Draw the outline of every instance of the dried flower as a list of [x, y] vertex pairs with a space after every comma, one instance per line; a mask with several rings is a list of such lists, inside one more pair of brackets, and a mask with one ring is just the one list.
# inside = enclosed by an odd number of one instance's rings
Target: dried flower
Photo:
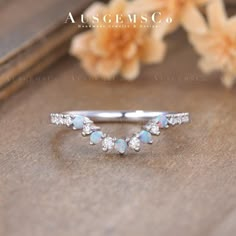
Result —
[[202, 57], [199, 64], [203, 72], [208, 73], [217, 70], [223, 73], [222, 81], [225, 86], [229, 88], [232, 87], [236, 79], [236, 16], [229, 18], [227, 18], [226, 14], [222, 0], [215, 0], [207, 5], [207, 17], [209, 22], [208, 26], [206, 22], [204, 28], [207, 28], [207, 32], [203, 34], [197, 34], [195, 33], [190, 35], [190, 40], [194, 46], [197, 51]]
[[156, 11], [160, 13], [160, 20], [168, 18], [168, 17], [172, 19], [172, 24], [162, 24], [160, 28], [155, 31], [158, 35], [160, 33], [157, 31], [165, 31], [165, 33], [170, 33], [177, 29], [181, 25], [188, 31], [193, 32], [197, 32], [201, 33], [205, 30], [203, 27], [204, 23], [204, 19], [198, 9], [206, 4], [210, 0], [136, 0], [130, 3], [130, 8], [137, 12], [148, 12], [148, 13]]
[[150, 28], [142, 27], [141, 21], [137, 21], [136, 24], [132, 23], [127, 17], [123, 17], [120, 25], [113, 21], [113, 18], [118, 14], [123, 16], [127, 15], [127, 4], [125, 0], [112, 0], [107, 6], [100, 4], [93, 5], [86, 11], [86, 15], [88, 16], [95, 13], [110, 16], [112, 20], [110, 23], [104, 22], [95, 23], [94, 28], [78, 35], [73, 39], [70, 50], [70, 54], [81, 60], [82, 65], [89, 75], [94, 78], [113, 79], [117, 74], [121, 74], [126, 80], [133, 80], [138, 76], [140, 67], [140, 62], [147, 63], [156, 63], [161, 61], [165, 54], [165, 44], [161, 39], [153, 36]]

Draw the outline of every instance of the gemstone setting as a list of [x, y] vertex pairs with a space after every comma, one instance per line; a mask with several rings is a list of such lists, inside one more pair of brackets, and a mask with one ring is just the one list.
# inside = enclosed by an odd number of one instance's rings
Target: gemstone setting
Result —
[[82, 129], [84, 124], [84, 117], [79, 115], [77, 116], [72, 120], [73, 128], [76, 129]]
[[144, 129], [148, 131], [152, 134], [155, 135], [160, 135], [160, 130], [159, 126], [155, 123], [153, 122], [152, 122], [148, 123], [148, 124], [144, 126]]
[[64, 124], [69, 127], [72, 123], [72, 118], [69, 116], [64, 116], [63, 124]]
[[100, 127], [93, 125], [93, 123], [87, 123], [83, 125], [82, 134], [84, 136], [92, 134], [94, 131], [100, 130]]
[[129, 147], [137, 152], [140, 151], [141, 142], [140, 141], [138, 137], [136, 136], [132, 136], [134, 137], [131, 137], [128, 143], [128, 145]]
[[114, 139], [111, 137], [108, 137], [104, 138], [104, 139], [102, 143], [103, 151], [107, 152], [108, 151], [113, 149], [114, 145]]
[[152, 124], [150, 128], [149, 132], [154, 135], [159, 135], [160, 133], [159, 125], [158, 127], [156, 124]]
[[97, 144], [102, 141], [103, 133], [100, 131], [97, 131], [93, 132], [90, 136], [90, 144]]
[[124, 154], [127, 150], [128, 146], [126, 141], [123, 139], [119, 139], [115, 141], [115, 148], [120, 154]]
[[[189, 113], [175, 113], [157, 112], [158, 114], [154, 116], [148, 112], [145, 114], [138, 114], [137, 121], [139, 121], [142, 116], [145, 120], [149, 118], [149, 116], [152, 117], [143, 127], [139, 132], [130, 137], [117, 139], [109, 136], [101, 131], [100, 127], [96, 126], [90, 117], [96, 117], [96, 110], [94, 115], [92, 110], [92, 113], [89, 117], [84, 115], [90, 112], [83, 111], [79, 113], [74, 112], [54, 113], [50, 114], [51, 123], [58, 125], [64, 125], [72, 128], [76, 130], [81, 130], [82, 135], [85, 136], [89, 135], [90, 140], [90, 144], [94, 145], [101, 142], [103, 151], [108, 151], [114, 149], [121, 154], [125, 154], [129, 149], [131, 149], [138, 152], [141, 148], [141, 144], [153, 144], [152, 135], [160, 135], [160, 128], [167, 128], [171, 125], [186, 123], [190, 121], [189, 117]], [[126, 112], [122, 112], [122, 118], [129, 119], [129, 116], [125, 117]], [[103, 121], [99, 116], [99, 111], [97, 115], [99, 117], [98, 121]], [[106, 121], [106, 117], [105, 117], [104, 121]], [[136, 116], [134, 120], [136, 122]], [[133, 118], [133, 114], [131, 111], [132, 116]]]
[[167, 115], [160, 115], [158, 116], [154, 119], [152, 120], [161, 128], [167, 128], [168, 126], [168, 120], [166, 116]]
[[152, 138], [152, 137], [151, 133], [145, 130], [142, 130], [139, 135], [139, 138], [142, 143], [147, 144], [152, 144], [153, 143]]

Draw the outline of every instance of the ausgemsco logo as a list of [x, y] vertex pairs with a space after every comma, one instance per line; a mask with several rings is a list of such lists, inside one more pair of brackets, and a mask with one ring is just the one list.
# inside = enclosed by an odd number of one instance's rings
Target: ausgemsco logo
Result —
[[75, 18], [71, 12], [69, 12], [65, 21], [65, 23], [77, 24], [79, 29], [80, 28], [89, 27], [93, 28], [98, 27], [128, 27], [126, 28], [133, 27], [151, 27], [153, 28], [158, 27], [162, 24], [171, 24], [172, 22], [172, 18], [170, 17], [163, 17], [161, 13], [162, 12], [155, 12], [150, 15], [134, 14], [136, 13], [128, 14], [112, 14], [96, 15], [86, 16], [82, 13], [79, 18]]

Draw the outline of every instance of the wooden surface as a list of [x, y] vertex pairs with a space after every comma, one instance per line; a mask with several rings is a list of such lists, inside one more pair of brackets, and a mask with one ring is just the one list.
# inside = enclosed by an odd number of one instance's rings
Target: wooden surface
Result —
[[[72, 12], [75, 18], [80, 15], [91, 2], [91, 0], [83, 0], [79, 1], [75, 0], [71, 0], [67, 1], [63, 0], [46, 0], [38, 1], [24, 0], [18, 1], [14, 0], [12, 1], [8, 1], [0, 2], [0, 17], [1, 27], [0, 36], [1, 40], [0, 49], [0, 100], [4, 99], [10, 95], [20, 87], [30, 78], [43, 70], [61, 57], [65, 55], [68, 49], [71, 38], [80, 31], [76, 24], [64, 24], [66, 17], [67, 19], [68, 12]], [[31, 9], [26, 13], [26, 8]]]
[[[64, 24], [68, 12], [72, 12], [76, 20], [84, 10], [94, 0], [43, 0], [39, 1], [23, 0], [19, 1], [15, 0], [8, 1], [4, 0], [0, 0], [0, 37], [1, 41], [0, 48], [0, 101], [8, 97], [24, 85], [26, 81], [53, 64], [56, 60], [65, 55], [68, 50], [68, 46], [73, 35], [79, 32], [77, 24]], [[235, 14], [234, 0], [225, 1], [227, 4], [229, 13]]]
[[[206, 79], [196, 68], [197, 59], [182, 33], [169, 38], [170, 46], [168, 56], [162, 65], [145, 67], [137, 81], [130, 83], [118, 80], [113, 82], [90, 81], [75, 60], [67, 57], [35, 80], [30, 82], [27, 87], [0, 105], [0, 130], [0, 235], [9, 236], [48, 236], [75, 235], [79, 236], [98, 235], [131, 235], [212, 236], [234, 236], [236, 232], [236, 128], [235, 89], [228, 91], [221, 86], [217, 73]], [[153, 145], [144, 149], [138, 154], [130, 153], [124, 159], [115, 154], [104, 154], [99, 147], [90, 147], [87, 139], [82, 139], [78, 132], [52, 126], [48, 121], [48, 113], [56, 111], [63, 111], [71, 109], [164, 109], [191, 112], [192, 124], [170, 128], [155, 140]], [[139, 125], [109, 124], [103, 125], [104, 129], [113, 134], [125, 135], [128, 127], [129, 133], [139, 129]]]
[[0, 54], [0, 63], [27, 47], [35, 41], [44, 36], [46, 32], [50, 32], [54, 28], [60, 24], [63, 25], [69, 11], [73, 12], [80, 11], [88, 4], [92, 1], [86, 0], [79, 0], [81, 1], [73, 0], [40, 0], [40, 1], [22, 0], [20, 1], [13, 0], [9, 1], [0, 1], [0, 14], [1, 30], [0, 35], [1, 39]]

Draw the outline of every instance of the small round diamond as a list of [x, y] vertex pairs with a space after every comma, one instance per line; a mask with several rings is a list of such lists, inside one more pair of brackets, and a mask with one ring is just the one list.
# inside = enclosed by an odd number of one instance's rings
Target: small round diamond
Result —
[[57, 125], [63, 124], [63, 115], [59, 114], [55, 114], [53, 119], [53, 123], [55, 123]]
[[55, 114], [51, 114], [51, 123], [54, 124], [55, 124], [56, 119], [54, 118], [56, 117]]
[[84, 124], [92, 124], [94, 122], [92, 121], [87, 117], [84, 117], [84, 121], [83, 119]]
[[63, 123], [69, 127], [72, 123], [72, 120], [70, 116], [65, 116], [63, 122]]
[[91, 124], [85, 124], [83, 127], [82, 135], [83, 134], [84, 135], [88, 135], [92, 133], [93, 131]]
[[160, 129], [158, 125], [154, 122], [152, 122], [148, 123], [145, 127], [144, 125], [144, 129], [148, 131], [152, 134], [155, 135], [159, 135], [160, 133]]
[[168, 123], [172, 125], [175, 125], [176, 123], [176, 121], [174, 117], [172, 116], [168, 119]]
[[185, 114], [182, 118], [182, 121], [185, 123], [189, 122], [189, 118], [188, 115]]
[[139, 151], [140, 149], [140, 139], [139, 141], [138, 137], [135, 136], [130, 139], [128, 144], [130, 148], [136, 151]]
[[152, 125], [151, 126], [149, 131], [151, 134], [158, 135], [160, 134], [159, 126], [158, 126], [154, 124]]
[[107, 137], [103, 140], [102, 144], [103, 148], [103, 151], [107, 151], [113, 149], [114, 145], [114, 141], [113, 138], [109, 137]]
[[59, 116], [59, 124], [64, 124], [64, 118], [62, 114], [60, 115]]

